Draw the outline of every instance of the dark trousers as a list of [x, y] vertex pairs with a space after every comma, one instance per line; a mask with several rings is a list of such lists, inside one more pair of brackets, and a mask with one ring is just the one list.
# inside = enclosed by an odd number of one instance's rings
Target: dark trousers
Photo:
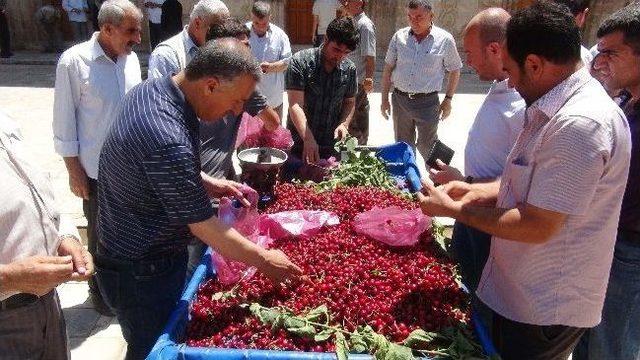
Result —
[[40, 359], [55, 360], [65, 360], [70, 358], [67, 340], [65, 321], [58, 296], [55, 290], [41, 297], [34, 303], [15, 309], [0, 311], [0, 358], [8, 360]]
[[8, 24], [8, 20], [5, 14], [0, 14], [0, 56], [11, 56], [11, 45], [10, 32]]
[[366, 145], [368, 141], [369, 129], [369, 114], [370, 106], [367, 93], [364, 89], [362, 84], [360, 84], [358, 94], [357, 92], [354, 114], [349, 127], [349, 133], [358, 140], [359, 145]]
[[[97, 252], [96, 249], [98, 241], [98, 236], [97, 231], [98, 225], [97, 221], [98, 215], [98, 189], [97, 180], [89, 178], [88, 182], [89, 184], [89, 196], [88, 200], [83, 200], [83, 209], [84, 215], [87, 220], [87, 237], [88, 251], [94, 258]], [[95, 277], [91, 277], [88, 282], [90, 294], [91, 293], [99, 296], [98, 286], [97, 288]]]
[[150, 39], [151, 51], [163, 40], [163, 36], [162, 25], [160, 24], [155, 24], [151, 22], [149, 22], [149, 29]]
[[489, 255], [491, 242], [491, 235], [468, 226], [460, 222], [456, 222], [453, 229], [452, 242], [452, 248], [455, 259], [459, 265], [462, 281], [472, 295], [471, 296], [475, 311], [486, 326], [491, 325], [491, 317], [492, 311], [477, 298], [476, 293], [484, 267]]
[[179, 300], [185, 281], [187, 257], [186, 249], [177, 253], [173, 253], [158, 259], [139, 261], [123, 261], [110, 256], [100, 247], [96, 258], [97, 280], [105, 302], [109, 306], [116, 316], [127, 344], [127, 360], [145, 359], [162, 332], [171, 314]]
[[406, 142], [420, 153], [425, 161], [428, 159], [429, 153], [433, 144], [437, 139], [437, 132], [439, 121], [439, 113], [440, 103], [437, 93], [433, 93], [412, 98], [394, 91], [392, 95], [392, 116], [394, 124], [395, 140]]
[[587, 330], [584, 328], [578, 328], [560, 325], [542, 326], [520, 323], [505, 318], [494, 312], [493, 315], [493, 322], [492, 337], [498, 353], [503, 360], [567, 360], [582, 335]]

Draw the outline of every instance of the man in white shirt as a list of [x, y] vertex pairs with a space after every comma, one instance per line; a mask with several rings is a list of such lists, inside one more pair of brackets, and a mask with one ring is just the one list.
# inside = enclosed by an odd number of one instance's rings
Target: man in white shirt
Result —
[[53, 191], [47, 175], [40, 171], [27, 160], [22, 136], [16, 123], [0, 111], [0, 210], [0, 287], [0, 357], [7, 359], [69, 359], [69, 354], [64, 317], [55, 287], [64, 282], [85, 280], [94, 274], [93, 258], [80, 243], [78, 232], [69, 217], [61, 214], [55, 202]]
[[77, 42], [86, 41], [89, 37], [90, 32], [87, 15], [88, 15], [89, 11], [87, 0], [62, 0], [62, 8], [67, 12], [69, 21], [72, 26], [74, 37], [74, 41]]
[[284, 75], [288, 65], [288, 61], [291, 56], [291, 48], [289, 38], [283, 30], [271, 22], [271, 6], [266, 2], [262, 1], [258, 1], [254, 3], [251, 11], [252, 19], [247, 25], [251, 31], [249, 40], [252, 52], [256, 58], [260, 63], [264, 75], [257, 88], [267, 97], [268, 105], [276, 111], [281, 119], [283, 115]]
[[[117, 114], [121, 102], [127, 92], [141, 81], [140, 65], [137, 56], [132, 50], [133, 46], [140, 43], [142, 12], [128, 0], [109, 0], [102, 5], [98, 17], [101, 31], [95, 33], [90, 40], [72, 47], [62, 54], [57, 66], [53, 121], [54, 145], [57, 153], [63, 157], [68, 171], [71, 191], [77, 196], [83, 199], [83, 209], [88, 223], [87, 227], [89, 251], [94, 255], [98, 239], [97, 230], [97, 211], [98, 207], [97, 184], [99, 155], [106, 135]], [[106, 314], [110, 311], [101, 301], [100, 293], [94, 281], [89, 281], [90, 294], [97, 310]]]
[[[524, 119], [525, 102], [516, 90], [508, 85], [508, 74], [503, 70], [502, 49], [510, 16], [503, 8], [489, 8], [478, 13], [468, 24], [464, 33], [464, 48], [467, 64], [475, 70], [481, 80], [494, 82], [479, 110], [469, 133], [465, 151], [465, 162], [464, 175], [458, 170], [438, 160], [439, 169], [430, 169], [430, 176], [434, 183], [446, 184], [452, 181], [480, 182], [493, 181], [502, 175], [506, 159], [521, 130]], [[475, 294], [490, 249], [491, 235], [468, 226], [458, 221], [454, 227], [452, 244], [462, 275], [462, 282]], [[482, 305], [478, 304], [480, 314], [487, 314]], [[483, 316], [487, 321], [491, 316]]]
[[151, 52], [163, 39], [163, 34], [161, 22], [162, 16], [162, 6], [165, 0], [144, 0], [144, 6], [147, 10], [147, 12], [149, 23], [149, 32], [150, 44]]
[[312, 38], [312, 42], [316, 48], [318, 47], [323, 43], [327, 28], [329, 24], [336, 16], [336, 12], [338, 8], [338, 0], [315, 0], [312, 10], [313, 15]]
[[623, 113], [584, 66], [580, 56], [580, 34], [572, 15], [566, 7], [547, 1], [541, 1], [515, 13], [508, 23], [503, 65], [509, 76], [509, 83], [517, 89], [527, 104], [523, 128], [508, 157], [502, 177], [496, 182], [476, 184], [455, 181], [438, 188], [425, 182], [425, 193], [418, 196], [423, 212], [433, 216], [448, 216], [492, 235], [491, 248], [477, 291], [479, 299], [493, 310], [493, 339], [503, 359], [533, 359], [566, 360], [583, 333], [600, 322], [608, 282], [621, 207], [626, 185], [631, 153], [630, 129]]
[[[449, 33], [433, 24], [434, 14], [430, 0], [409, 0], [406, 8], [408, 21], [411, 26], [398, 30], [392, 38], [387, 51], [382, 79], [382, 95], [381, 110], [383, 117], [388, 118], [391, 107], [389, 100], [389, 90], [394, 87], [392, 96], [394, 132], [396, 141], [404, 141], [419, 151], [426, 162], [433, 143], [437, 140], [437, 132], [439, 120], [449, 117], [452, 100], [459, 81], [462, 64], [453, 36]], [[444, 99], [441, 104], [438, 95], [442, 88], [444, 78], [448, 73], [448, 80]]]

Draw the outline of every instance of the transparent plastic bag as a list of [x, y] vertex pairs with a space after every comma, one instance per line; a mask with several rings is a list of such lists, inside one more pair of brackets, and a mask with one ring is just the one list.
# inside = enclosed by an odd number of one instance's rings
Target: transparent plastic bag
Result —
[[359, 234], [368, 236], [376, 240], [391, 246], [411, 246], [416, 244], [419, 240], [420, 235], [428, 229], [431, 223], [430, 218], [423, 214], [420, 209], [406, 210], [396, 206], [382, 208], [375, 207], [369, 211], [364, 212], [356, 216], [353, 222], [354, 230]]
[[338, 216], [332, 213], [324, 211], [298, 210], [293, 211], [288, 211], [272, 214], [266, 214], [262, 216], [259, 222], [259, 233], [263, 235], [267, 235], [274, 240], [289, 236], [296, 236], [307, 237], [315, 235], [325, 226], [336, 225], [340, 223]]

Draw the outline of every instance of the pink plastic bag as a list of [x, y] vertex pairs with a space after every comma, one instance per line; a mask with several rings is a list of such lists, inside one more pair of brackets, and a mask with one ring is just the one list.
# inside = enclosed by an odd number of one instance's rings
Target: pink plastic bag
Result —
[[[257, 210], [258, 194], [248, 186], [240, 190], [245, 194], [251, 205], [250, 207], [234, 207], [233, 200], [225, 197], [220, 200], [218, 215], [220, 221], [229, 226], [233, 226], [240, 233], [251, 241], [263, 247], [267, 247], [270, 240], [269, 238], [258, 234], [258, 221], [260, 217]], [[215, 251], [212, 257], [212, 261], [217, 273], [218, 279], [222, 284], [228, 285], [237, 282], [244, 276], [250, 277], [255, 273], [255, 269], [249, 269], [244, 263], [226, 259]]]
[[392, 206], [383, 209], [375, 207], [371, 210], [360, 214], [356, 216], [353, 222], [354, 230], [359, 234], [365, 235], [391, 246], [411, 246], [416, 244], [419, 240], [419, 236], [429, 228], [430, 218], [424, 215], [420, 209], [406, 210], [396, 206]]
[[290, 149], [293, 145], [293, 139], [289, 130], [280, 126], [272, 131], [268, 131], [264, 126], [264, 122], [258, 117], [253, 117], [246, 113], [244, 113], [239, 128], [236, 141], [236, 148], [270, 147], [285, 150]]
[[308, 237], [316, 234], [325, 226], [336, 225], [340, 223], [338, 216], [332, 213], [323, 211], [297, 210], [293, 211], [288, 211], [272, 214], [268, 214], [262, 215], [259, 224], [259, 232], [263, 235], [267, 235], [274, 240], [289, 236], [295, 236]]

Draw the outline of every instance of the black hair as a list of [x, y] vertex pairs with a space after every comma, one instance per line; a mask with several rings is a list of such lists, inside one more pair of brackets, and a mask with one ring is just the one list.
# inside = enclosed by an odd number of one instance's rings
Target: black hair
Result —
[[432, 10], [432, 6], [431, 1], [427, 0], [410, 0], [407, 5], [407, 8], [412, 9], [423, 8], [430, 11]]
[[207, 41], [221, 38], [230, 37], [237, 38], [243, 35], [246, 35], [246, 37], [250, 37], [250, 29], [242, 22], [236, 18], [226, 18], [222, 23], [216, 24], [211, 25], [207, 33], [206, 39]]
[[196, 54], [186, 67], [185, 74], [187, 80], [192, 81], [198, 80], [207, 77], [215, 77], [230, 81], [241, 75], [248, 75], [253, 77], [256, 81], [260, 81], [262, 72], [258, 62], [253, 55], [250, 49], [235, 38], [224, 38], [213, 41], [208, 41], [204, 46], [200, 47]]
[[577, 16], [579, 14], [583, 12], [588, 8], [590, 4], [590, 0], [552, 0], [557, 3], [564, 5], [569, 8], [569, 9], [573, 15], [573, 16]]
[[531, 54], [538, 55], [555, 64], [563, 65], [580, 60], [581, 42], [580, 32], [576, 24], [573, 16], [569, 11], [567, 7], [550, 1], [537, 1], [536, 3], [515, 13], [507, 25], [507, 48], [510, 55], [521, 67], [524, 65], [526, 57]]
[[355, 22], [351, 16], [342, 17], [334, 19], [328, 26], [326, 32], [326, 37], [328, 42], [331, 41], [344, 45], [352, 51], [356, 49], [360, 41], [360, 37]]
[[621, 9], [609, 16], [600, 26], [597, 32], [597, 36], [600, 38], [615, 32], [622, 32], [624, 43], [632, 48], [636, 54], [640, 54], [640, 3], [636, 2]]

